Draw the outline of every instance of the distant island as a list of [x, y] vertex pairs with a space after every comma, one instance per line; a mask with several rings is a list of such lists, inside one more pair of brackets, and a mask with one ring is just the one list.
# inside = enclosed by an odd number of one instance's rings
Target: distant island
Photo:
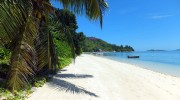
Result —
[[116, 46], [118, 45], [108, 43], [105, 41], [95, 37], [86, 37], [86, 38], [82, 44], [82, 48], [83, 52], [103, 52], [101, 51], [108, 52], [131, 52], [135, 50], [130, 46], [126, 45], [125, 46], [121, 45], [122, 46]]
[[165, 50], [161, 50], [155, 49], [151, 49], [146, 51], [167, 51]]
[[180, 49], [175, 50], [178, 51], [180, 51]]

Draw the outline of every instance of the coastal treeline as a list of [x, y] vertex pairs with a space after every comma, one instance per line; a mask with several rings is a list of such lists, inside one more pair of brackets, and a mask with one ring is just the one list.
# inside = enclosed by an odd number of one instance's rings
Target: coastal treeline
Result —
[[108, 43], [100, 39], [93, 37], [86, 37], [86, 38], [82, 44], [82, 48], [84, 52], [97, 52], [101, 51], [110, 52], [115, 52], [113, 51], [118, 52], [130, 52], [135, 50], [130, 46], [126, 45], [125, 46], [121, 45], [122, 46], [116, 46], [118, 45]]
[[[0, 2], [0, 56], [0, 85], [3, 89], [0, 88], [0, 92], [6, 92], [5, 88], [11, 91], [16, 95], [18, 95], [17, 91], [29, 88], [33, 85], [37, 85], [36, 83], [39, 78], [43, 77], [47, 78], [51, 75], [54, 74], [61, 68], [71, 61], [71, 59], [82, 53], [79, 45], [83, 39], [83, 33], [77, 33], [76, 30], [78, 28], [76, 20], [74, 14], [67, 10], [63, 10], [55, 9], [51, 4], [49, 0], [43, 1], [45, 0], [4, 0]], [[89, 1], [83, 0], [69, 0], [71, 1], [64, 0], [60, 0], [57, 2], [62, 4], [64, 8], [71, 10], [75, 14], [84, 14], [91, 20], [99, 20], [102, 27], [103, 12], [107, 9], [107, 3], [103, 0], [93, 0]], [[41, 81], [44, 82], [44, 79]]]

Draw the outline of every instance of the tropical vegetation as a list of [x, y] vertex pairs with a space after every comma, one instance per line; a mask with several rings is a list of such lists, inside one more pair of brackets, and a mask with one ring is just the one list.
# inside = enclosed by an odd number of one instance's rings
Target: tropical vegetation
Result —
[[[2, 66], [1, 67], [4, 71], [1, 70], [4, 76], [3, 78], [5, 83], [5, 87], [14, 93], [18, 90], [29, 87], [29, 85], [35, 82], [37, 76], [53, 74], [58, 70], [60, 63], [64, 60], [60, 57], [75, 58], [76, 53], [78, 55], [82, 52], [79, 46], [81, 40], [83, 40], [83, 36], [82, 33], [76, 33], [77, 26], [75, 20], [73, 19], [74, 15], [72, 15], [67, 11], [63, 12], [54, 8], [51, 4], [50, 0], [1, 0], [0, 3], [0, 42], [1, 50], [0, 57]], [[104, 11], [108, 8], [107, 3], [103, 0], [54, 0], [62, 4], [64, 8], [70, 10], [76, 14], [85, 14], [89, 19], [94, 20], [99, 20], [102, 28], [102, 20]], [[63, 51], [64, 46], [67, 50]], [[62, 17], [67, 15], [69, 19], [66, 17]]]
[[122, 46], [116, 46], [118, 45], [108, 43], [100, 39], [93, 37], [87, 37], [82, 44], [82, 48], [84, 52], [96, 52], [103, 51], [107, 52], [108, 51], [113, 52], [111, 51], [116, 52], [130, 52], [135, 50], [130, 46], [126, 45], [125, 46], [121, 45]]

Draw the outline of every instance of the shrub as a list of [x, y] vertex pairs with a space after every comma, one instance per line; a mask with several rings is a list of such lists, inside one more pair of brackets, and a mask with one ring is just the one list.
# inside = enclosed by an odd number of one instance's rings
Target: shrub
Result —
[[45, 77], [41, 78], [40, 77], [36, 77], [35, 79], [34, 86], [37, 87], [42, 87], [46, 82], [46, 78]]

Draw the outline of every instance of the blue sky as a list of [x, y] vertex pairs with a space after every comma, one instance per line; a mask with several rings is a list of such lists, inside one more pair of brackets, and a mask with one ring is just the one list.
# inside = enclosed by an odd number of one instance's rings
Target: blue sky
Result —
[[[119, 45], [123, 44], [124, 45], [129, 45], [135, 48], [135, 50], [140, 51], [152, 49], [157, 49], [174, 50], [180, 48], [180, 0], [107, 0], [108, 4], [109, 4], [109, 8], [106, 13], [105, 12], [104, 19], [103, 28], [101, 29], [98, 21], [90, 21], [84, 16], [77, 16], [77, 19], [79, 28], [77, 31], [81, 31], [85, 33], [86, 36], [91, 36], [100, 38], [110, 43]], [[60, 7], [60, 4], [57, 4], [53, 3], [56, 7]]]

